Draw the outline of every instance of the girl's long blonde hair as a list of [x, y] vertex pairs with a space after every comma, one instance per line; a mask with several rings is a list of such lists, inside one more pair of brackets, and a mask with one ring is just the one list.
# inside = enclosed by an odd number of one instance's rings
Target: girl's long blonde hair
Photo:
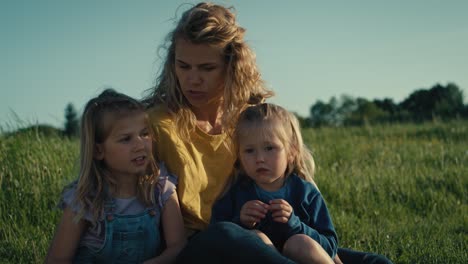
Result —
[[189, 134], [196, 127], [196, 118], [191, 110], [188, 102], [184, 97], [180, 88], [175, 71], [175, 47], [178, 39], [184, 39], [196, 44], [206, 44], [212, 46], [219, 47], [223, 50], [226, 67], [226, 76], [224, 86], [222, 127], [225, 132], [232, 129], [240, 111], [248, 104], [256, 104], [262, 102], [267, 98], [273, 96], [273, 92], [267, 89], [257, 67], [254, 54], [244, 39], [245, 29], [237, 24], [235, 15], [230, 8], [210, 3], [200, 3], [185, 11], [173, 31], [169, 33], [166, 39], [166, 45], [167, 53], [162, 70], [156, 81], [155, 87], [149, 90], [151, 94], [143, 101], [150, 106], [156, 104], [164, 104], [173, 116], [178, 135], [185, 140], [190, 140]]
[[[78, 205], [80, 209], [75, 220], [79, 220], [84, 216], [85, 212], [90, 212], [95, 222], [102, 215], [104, 203], [109, 197], [109, 191], [115, 189], [116, 183], [116, 179], [108, 171], [103, 161], [95, 159], [96, 144], [103, 143], [110, 133], [114, 122], [120, 118], [137, 113], [145, 113], [144, 105], [140, 102], [126, 95], [117, 92], [112, 89], [106, 89], [98, 96], [90, 100], [86, 105], [81, 119], [80, 142], [80, 166], [75, 201]], [[137, 192], [138, 199], [145, 205], [155, 205], [154, 189], [159, 175], [159, 166], [151, 155], [151, 160], [147, 175], [140, 177]]]
[[239, 160], [239, 143], [241, 138], [254, 136], [260, 138], [268, 137], [274, 135], [282, 142], [285, 147], [288, 159], [288, 165], [285, 174], [286, 176], [292, 173], [295, 173], [305, 180], [315, 184], [313, 178], [315, 170], [315, 164], [311, 152], [303, 142], [299, 122], [295, 115], [275, 104], [265, 103], [248, 107], [240, 114], [237, 125], [232, 136], [235, 150], [238, 158], [236, 159], [232, 183], [238, 178], [245, 174]]

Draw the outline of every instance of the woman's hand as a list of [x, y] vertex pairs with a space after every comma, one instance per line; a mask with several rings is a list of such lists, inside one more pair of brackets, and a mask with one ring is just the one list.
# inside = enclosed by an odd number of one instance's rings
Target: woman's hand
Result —
[[253, 200], [246, 202], [242, 207], [240, 213], [240, 220], [241, 222], [245, 227], [252, 228], [259, 222], [264, 218], [268, 210], [268, 205], [258, 200]]
[[270, 210], [271, 211], [273, 220], [277, 222], [283, 223], [287, 223], [291, 215], [293, 210], [290, 204], [286, 201], [282, 199], [275, 199], [270, 201], [269, 211]]

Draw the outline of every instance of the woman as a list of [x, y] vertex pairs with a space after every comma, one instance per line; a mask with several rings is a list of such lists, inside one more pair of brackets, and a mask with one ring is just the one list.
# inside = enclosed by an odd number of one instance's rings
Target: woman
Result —
[[168, 36], [167, 57], [155, 87], [145, 101], [149, 104], [149, 112], [156, 138], [155, 154], [159, 160], [164, 161], [169, 171], [178, 176], [178, 192], [187, 235], [190, 239], [188, 245], [181, 254], [179, 259], [179, 263], [190, 262], [195, 263], [220, 259], [225, 263], [229, 261], [233, 263], [245, 262], [250, 263], [292, 263], [275, 250], [265, 245], [260, 239], [236, 225], [229, 223], [219, 223], [208, 228], [212, 205], [221, 192], [232, 169], [235, 159], [230, 147], [229, 135], [241, 110], [250, 104], [258, 104], [274, 94], [266, 88], [255, 63], [255, 56], [244, 40], [245, 30], [237, 24], [235, 16], [229, 8], [209, 3], [201, 3], [184, 12], [176, 27]]

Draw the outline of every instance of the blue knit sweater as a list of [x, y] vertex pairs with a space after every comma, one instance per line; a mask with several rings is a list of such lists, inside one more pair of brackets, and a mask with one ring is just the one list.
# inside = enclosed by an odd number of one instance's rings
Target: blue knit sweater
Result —
[[[331, 257], [335, 256], [338, 246], [338, 239], [330, 216], [324, 200], [317, 188], [309, 182], [303, 180], [295, 174], [291, 174], [287, 178], [284, 185], [278, 193], [292, 206], [293, 210], [288, 223], [280, 223], [273, 221], [270, 213], [258, 224], [254, 228], [259, 230], [266, 234], [277, 248], [281, 248], [288, 238], [296, 234], [305, 234], [318, 242]], [[215, 203], [212, 209], [211, 223], [223, 221], [228, 221], [236, 223], [242, 226], [240, 222], [240, 214], [241, 208], [247, 201], [254, 200], [259, 200], [268, 204], [269, 200], [269, 195], [263, 195], [265, 191], [259, 191], [258, 187], [249, 177], [241, 177], [229, 190], [225, 195]]]

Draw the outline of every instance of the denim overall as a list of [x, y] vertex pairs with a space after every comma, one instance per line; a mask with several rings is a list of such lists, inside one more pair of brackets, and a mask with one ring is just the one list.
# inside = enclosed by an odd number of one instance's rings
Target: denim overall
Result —
[[73, 263], [140, 263], [156, 256], [161, 252], [161, 239], [159, 231], [160, 217], [159, 210], [155, 207], [146, 208], [144, 212], [134, 215], [119, 215], [114, 213], [115, 203], [113, 199], [105, 202], [104, 208], [105, 216], [105, 239], [101, 248], [97, 250], [85, 247], [79, 248]]

